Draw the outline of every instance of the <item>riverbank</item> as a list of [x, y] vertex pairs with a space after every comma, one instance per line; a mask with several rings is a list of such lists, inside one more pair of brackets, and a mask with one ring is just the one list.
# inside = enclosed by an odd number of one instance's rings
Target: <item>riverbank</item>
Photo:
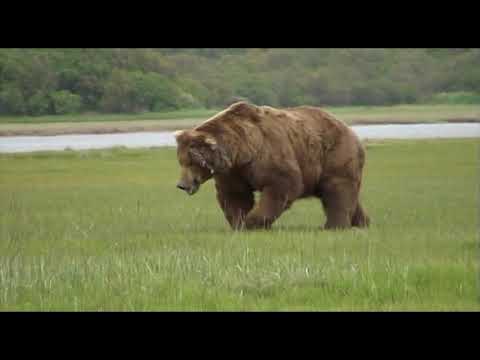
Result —
[[[22, 136], [0, 137], [0, 153], [77, 150], [103, 149], [119, 147], [134, 148], [146, 148], [170, 146], [176, 146], [175, 138], [172, 131], [161, 131], [159, 132], [140, 132], [105, 134], [71, 134], [52, 136]], [[352, 125], [352, 129], [362, 141], [369, 144], [371, 140], [404, 139], [421, 139], [460, 138], [464, 139], [473, 137], [480, 138], [480, 123], [432, 123], [428, 124], [396, 124]]]
[[[190, 128], [209, 118], [220, 110], [195, 110], [187, 111], [183, 110], [168, 113], [120, 114], [89, 114], [62, 116], [24, 117], [0, 117], [0, 136], [45, 136], [75, 134], [98, 134], [166, 131]], [[436, 123], [480, 122], [480, 105], [399, 105], [388, 107], [325, 107], [326, 110], [332, 113], [350, 125], [396, 124]]]

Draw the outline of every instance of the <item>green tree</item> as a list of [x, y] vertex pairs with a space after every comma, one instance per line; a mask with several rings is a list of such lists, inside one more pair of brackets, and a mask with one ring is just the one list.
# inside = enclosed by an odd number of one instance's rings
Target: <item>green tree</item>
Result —
[[[121, 112], [133, 112], [174, 110], [180, 107], [182, 101], [181, 92], [175, 85], [162, 75], [154, 73], [142, 73], [137, 71], [133, 72], [115, 69], [105, 85], [104, 93], [101, 104], [104, 111]], [[187, 102], [184, 94], [183, 103]]]
[[450, 93], [467, 93], [471, 102], [480, 91], [480, 49], [212, 49], [0, 49], [0, 114], [48, 114], [78, 111], [134, 112], [157, 110], [161, 111], [187, 107], [223, 107], [236, 98], [247, 98], [256, 103], [276, 106], [315, 105], [383, 105], [431, 101], [453, 101]]
[[82, 106], [82, 101], [80, 95], [74, 94], [67, 90], [62, 90], [54, 92], [50, 95], [54, 112], [57, 114], [62, 114], [77, 113], [81, 110]]
[[240, 84], [236, 92], [241, 97], [243, 97], [258, 105], [278, 106], [278, 99], [276, 94], [269, 84], [259, 79], [248, 79], [248, 80]]
[[53, 112], [50, 99], [47, 94], [41, 91], [38, 91], [29, 98], [26, 103], [26, 112], [30, 115], [36, 116], [45, 115]]
[[9, 84], [3, 88], [0, 92], [0, 114], [5, 114], [24, 115], [26, 112], [26, 103], [22, 93], [19, 88]]

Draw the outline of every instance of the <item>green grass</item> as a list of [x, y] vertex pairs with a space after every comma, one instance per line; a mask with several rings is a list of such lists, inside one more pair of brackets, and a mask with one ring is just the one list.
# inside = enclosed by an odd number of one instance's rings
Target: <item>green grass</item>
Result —
[[377, 106], [362, 106], [340, 107], [327, 107], [327, 109], [349, 124], [366, 122], [371, 123], [381, 122], [385, 123], [392, 122], [404, 123], [419, 122], [430, 123], [428, 122], [451, 121], [480, 121], [480, 104], [475, 104], [462, 105], [460, 104], [417, 104], [413, 105]]
[[432, 104], [480, 104], [480, 93], [460, 91], [458, 92], [448, 92], [438, 93], [434, 95], [429, 99], [428, 98], [428, 102]]
[[[328, 110], [340, 116], [344, 117], [346, 121], [355, 121], [355, 119], [385, 121], [393, 120], [400, 121], [433, 121], [446, 120], [460, 118], [471, 118], [480, 119], [480, 104], [427, 104], [415, 104], [413, 105], [379, 106], [368, 106], [324, 107]], [[148, 112], [137, 114], [101, 114], [95, 113], [87, 114], [65, 115], [31, 116], [0, 116], [0, 124], [37, 124], [71, 122], [75, 123], [80, 122], [102, 122], [125, 121], [156, 120], [166, 120], [207, 119], [222, 109], [197, 109], [195, 110], [180, 110], [168, 112]]]
[[[215, 114], [218, 110], [202, 110], [186, 110], [164, 113], [122, 114], [91, 114], [60, 116], [26, 117], [0, 117], [0, 136], [49, 135], [129, 132], [146, 131], [164, 131], [191, 128]], [[326, 107], [326, 109], [348, 124], [416, 123], [424, 123], [458, 121], [473, 121], [480, 122], [480, 105], [396, 105], [398, 106], [368, 107], [363, 106], [349, 107]]]
[[369, 230], [320, 231], [325, 219], [319, 202], [314, 199], [299, 201], [279, 219], [272, 230], [240, 233], [230, 231], [216, 202], [212, 182], [205, 184], [195, 196], [189, 197], [174, 187], [179, 172], [174, 148], [139, 150], [120, 149], [0, 155], [0, 310], [289, 310], [479, 310], [478, 175], [478, 144], [475, 140], [377, 141], [367, 145], [367, 164], [362, 199], [373, 221]]
[[134, 114], [109, 114], [95, 113], [79, 114], [57, 115], [33, 116], [0, 116], [0, 123], [7, 123], [12, 124], [16, 123], [23, 124], [48, 123], [67, 122], [102, 122], [117, 121], [140, 120], [189, 119], [208, 118], [220, 110], [204, 109], [193, 109], [191, 110], [180, 110], [165, 112], [149, 112]]

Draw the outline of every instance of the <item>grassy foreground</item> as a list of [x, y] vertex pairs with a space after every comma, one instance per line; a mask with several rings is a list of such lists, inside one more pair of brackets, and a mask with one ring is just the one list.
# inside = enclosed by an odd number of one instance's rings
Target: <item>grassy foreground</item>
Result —
[[[183, 110], [171, 112], [134, 114], [91, 114], [56, 116], [26, 117], [0, 117], [0, 136], [27, 135], [52, 135], [90, 133], [105, 133], [172, 130], [192, 127], [221, 110], [201, 110]], [[400, 105], [396, 106], [382, 106], [368, 107], [364, 106], [346, 107], [324, 107], [331, 112], [349, 124], [409, 123], [416, 123], [466, 121], [473, 121], [480, 122], [480, 105]]]
[[479, 310], [478, 175], [478, 144], [475, 140], [378, 141], [368, 145], [366, 175], [362, 198], [373, 222], [370, 229], [327, 232], [318, 229], [325, 222], [320, 203], [314, 199], [297, 202], [275, 225], [273, 230], [241, 233], [230, 231], [215, 201], [212, 183], [206, 183], [196, 196], [189, 197], [174, 187], [179, 173], [174, 148], [139, 150], [116, 149], [89, 151], [0, 155], [0, 310], [322, 310]]

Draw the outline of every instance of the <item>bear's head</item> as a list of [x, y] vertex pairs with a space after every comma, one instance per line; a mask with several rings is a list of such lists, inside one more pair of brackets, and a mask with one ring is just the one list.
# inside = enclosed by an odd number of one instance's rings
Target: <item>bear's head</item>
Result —
[[217, 173], [224, 173], [230, 168], [232, 164], [230, 159], [225, 150], [212, 135], [200, 131], [194, 130], [183, 130], [175, 132], [175, 136], [177, 143], [177, 156], [181, 169], [181, 176], [177, 186], [180, 189], [186, 191], [190, 196], [197, 192], [201, 184], [213, 177]]

